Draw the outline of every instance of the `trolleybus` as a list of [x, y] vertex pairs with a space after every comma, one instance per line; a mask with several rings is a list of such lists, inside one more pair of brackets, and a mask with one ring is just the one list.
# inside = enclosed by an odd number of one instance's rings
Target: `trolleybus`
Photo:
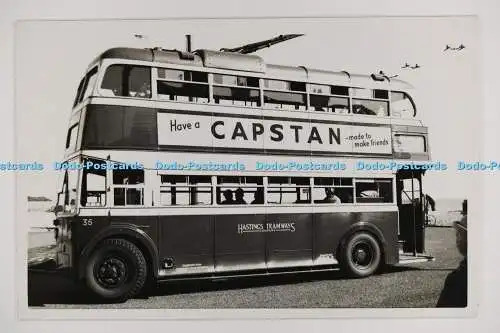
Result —
[[[58, 198], [59, 209], [55, 219], [58, 267], [68, 269], [74, 278], [85, 283], [93, 292], [107, 299], [126, 299], [134, 296], [150, 281], [293, 273], [340, 268], [353, 277], [368, 277], [388, 265], [434, 259], [425, 253], [421, 182], [423, 171], [388, 166], [430, 161], [427, 127], [419, 122], [409, 83], [385, 77], [268, 64], [247, 49], [217, 51], [209, 50], [184, 51], [160, 49], [116, 48], [107, 50], [92, 61], [78, 87], [68, 127], [64, 161], [64, 180]], [[263, 44], [250, 44], [257, 50]]]

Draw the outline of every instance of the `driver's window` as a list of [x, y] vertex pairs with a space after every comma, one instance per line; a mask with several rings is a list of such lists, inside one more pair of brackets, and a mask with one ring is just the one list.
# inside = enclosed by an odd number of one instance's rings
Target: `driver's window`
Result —
[[[95, 169], [87, 168], [83, 170], [82, 177], [82, 186], [80, 202], [83, 207], [101, 207], [106, 205], [106, 169]], [[93, 161], [94, 163], [98, 163], [97, 161]]]

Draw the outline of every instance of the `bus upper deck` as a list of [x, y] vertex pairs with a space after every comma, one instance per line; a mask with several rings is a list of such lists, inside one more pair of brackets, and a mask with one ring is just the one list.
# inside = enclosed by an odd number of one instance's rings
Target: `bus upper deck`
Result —
[[260, 57], [203, 50], [191, 53], [153, 49], [114, 48], [102, 53], [92, 64], [79, 86], [69, 126], [66, 148], [69, 154], [77, 148], [90, 149], [100, 148], [199, 151], [196, 146], [207, 145], [210, 152], [283, 154], [282, 145], [294, 145], [297, 155], [340, 156], [360, 156], [367, 155], [410, 160], [430, 160], [426, 127], [416, 118], [416, 107], [408, 92], [412, 87], [403, 81], [390, 79], [375, 75], [362, 75], [265, 64]]

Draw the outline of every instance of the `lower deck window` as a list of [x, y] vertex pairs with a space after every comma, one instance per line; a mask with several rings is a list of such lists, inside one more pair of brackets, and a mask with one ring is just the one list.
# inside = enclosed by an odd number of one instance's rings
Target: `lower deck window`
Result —
[[113, 170], [113, 186], [114, 206], [140, 206], [144, 205], [144, 170]]
[[227, 176], [222, 176], [217, 178], [217, 185], [216, 189], [217, 193], [217, 204], [222, 205], [235, 205], [258, 204], [264, 204], [264, 198], [263, 177], [249, 177]]
[[356, 203], [390, 203], [394, 202], [393, 195], [393, 186], [392, 179], [360, 179], [356, 181]]
[[164, 206], [187, 205], [212, 205], [212, 193], [211, 176], [185, 176], [163, 175], [161, 176], [160, 197], [160, 205]]
[[269, 181], [267, 191], [267, 203], [272, 204], [307, 204], [311, 202], [311, 194], [310, 179], [305, 177], [269, 177]]
[[312, 196], [314, 203], [321, 204], [336, 203], [334, 204], [347, 203], [353, 203], [353, 195], [354, 191], [353, 180], [352, 178], [324, 177], [318, 177], [314, 179], [314, 187], [313, 191]]

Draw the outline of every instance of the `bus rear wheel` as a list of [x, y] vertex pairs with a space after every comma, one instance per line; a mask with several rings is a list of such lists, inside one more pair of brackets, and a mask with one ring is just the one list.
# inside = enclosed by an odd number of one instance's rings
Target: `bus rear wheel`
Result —
[[141, 291], [147, 279], [147, 265], [145, 257], [139, 248], [129, 241], [122, 239], [105, 239], [98, 248], [93, 252], [88, 261], [85, 272], [85, 278], [87, 286], [100, 297], [114, 301], [123, 301], [131, 298]]
[[382, 252], [377, 239], [369, 233], [365, 232], [358, 232], [350, 237], [345, 244], [344, 248], [343, 248], [341, 261], [343, 268], [348, 275], [357, 278], [366, 277], [375, 273], [381, 264], [382, 258]]

